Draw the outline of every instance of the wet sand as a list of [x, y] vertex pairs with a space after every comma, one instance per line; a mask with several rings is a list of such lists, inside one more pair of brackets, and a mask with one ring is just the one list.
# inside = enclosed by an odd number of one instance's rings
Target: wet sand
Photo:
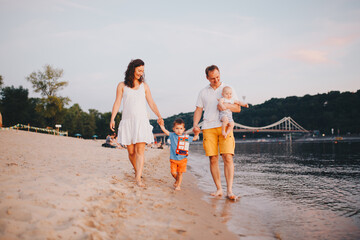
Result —
[[195, 178], [189, 173], [185, 173], [181, 191], [174, 191], [172, 186], [174, 181], [169, 172], [168, 150], [147, 149], [143, 178], [146, 188], [135, 186], [134, 175], [126, 150], [103, 148], [101, 140], [87, 140], [14, 130], [0, 130], [0, 239], [237, 239], [236, 235], [229, 231], [211, 205], [203, 200], [203, 193], [197, 187]]

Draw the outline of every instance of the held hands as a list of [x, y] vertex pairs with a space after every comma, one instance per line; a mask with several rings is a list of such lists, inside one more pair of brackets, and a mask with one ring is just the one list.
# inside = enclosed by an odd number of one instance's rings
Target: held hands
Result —
[[195, 136], [200, 134], [200, 128], [198, 126], [194, 126], [193, 129], [194, 134]]
[[158, 118], [157, 122], [160, 126], [164, 126], [164, 121], [161, 117], [159, 118]]
[[193, 141], [195, 141], [199, 139], [200, 130], [199, 125], [198, 127], [197, 125], [193, 127], [194, 136]]
[[162, 131], [168, 136], [170, 135], [170, 132], [166, 129], [164, 124], [164, 120], [159, 118], [158, 120], [158, 124], [159, 124]]

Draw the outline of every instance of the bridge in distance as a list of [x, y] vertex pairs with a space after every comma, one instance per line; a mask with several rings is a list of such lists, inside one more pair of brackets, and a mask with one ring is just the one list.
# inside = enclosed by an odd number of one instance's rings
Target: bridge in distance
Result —
[[[266, 126], [260, 127], [255, 127], [247, 126], [237, 123], [234, 124], [234, 132], [263, 132], [280, 133], [284, 133], [288, 134], [293, 133], [307, 133], [311, 132], [307, 130], [300, 125], [296, 122], [290, 117], [285, 117], [280, 120], [272, 124]], [[156, 137], [163, 137], [167, 136], [163, 133], [157, 133], [153, 135]], [[184, 133], [189, 134], [193, 133], [193, 128], [190, 128]], [[203, 124], [203, 122], [202, 122], [199, 124], [200, 128]]]

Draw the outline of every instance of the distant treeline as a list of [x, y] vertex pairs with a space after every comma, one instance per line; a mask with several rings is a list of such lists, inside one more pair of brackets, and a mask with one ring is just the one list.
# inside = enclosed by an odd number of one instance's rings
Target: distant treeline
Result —
[[[287, 116], [291, 117], [307, 130], [319, 130], [321, 133], [330, 134], [332, 128], [336, 134], [360, 133], [360, 90], [354, 93], [334, 91], [324, 94], [310, 95], [306, 95], [302, 97], [273, 98], [261, 104], [255, 105], [250, 105], [250, 109], [243, 108], [241, 112], [233, 114], [235, 122], [250, 126], [265, 126], [273, 123]], [[39, 98], [28, 98], [28, 89], [21, 87], [16, 88], [12, 86], [10, 87], [5, 87], [0, 90], [0, 111], [2, 115], [4, 126], [12, 126], [18, 123], [42, 128], [49, 127], [55, 128], [55, 124], [62, 124], [61, 131], [69, 131], [69, 136], [73, 136], [77, 133], [81, 134], [83, 138], [92, 138], [93, 134], [103, 139], [109, 132], [109, 123], [112, 112], [101, 113], [94, 109], [90, 109], [89, 112], [84, 112], [78, 104], [73, 104], [70, 108], [57, 108], [57, 113], [49, 117], [41, 112], [40, 106], [44, 107], [51, 115], [51, 100], [45, 107], [43, 100]], [[187, 113], [181, 113], [164, 119], [166, 128], [171, 130], [173, 121], [177, 118], [182, 118], [185, 122], [187, 130], [193, 126], [193, 112]], [[150, 121], [154, 128], [154, 133], [158, 133], [162, 131], [154, 119]], [[119, 124], [121, 117], [121, 112], [116, 116], [116, 124]]]
[[[78, 133], [82, 135], [83, 138], [92, 138], [93, 135], [97, 135], [100, 138], [104, 139], [110, 131], [109, 127], [109, 123], [111, 115], [111, 112], [101, 113], [94, 109], [90, 109], [89, 112], [84, 112], [77, 103], [68, 108], [62, 108], [60, 112], [56, 114], [56, 118], [48, 118], [36, 109], [41, 103], [41, 98], [28, 98], [28, 89], [24, 89], [21, 85], [18, 89], [12, 86], [2, 88], [0, 92], [0, 110], [3, 120], [3, 126], [13, 126], [19, 123], [43, 128], [48, 127], [55, 128], [55, 124], [62, 124], [61, 131], [68, 131], [70, 137]], [[116, 123], [119, 124], [121, 117], [121, 113], [119, 113], [116, 118]]]
[[[303, 127], [308, 130], [319, 130], [321, 133], [330, 134], [333, 128], [335, 134], [360, 133], [360, 89], [356, 92], [346, 92], [332, 91], [326, 94], [308, 95], [301, 97], [292, 96], [285, 98], [273, 98], [261, 104], [255, 105], [250, 105], [250, 109], [242, 108], [242, 112], [233, 114], [234, 121], [244, 125], [258, 127], [269, 125], [285, 117], [290, 116]], [[193, 112], [181, 113], [165, 119], [165, 125], [167, 129], [172, 129], [172, 122], [177, 118], [181, 118], [185, 121], [186, 129], [193, 127]], [[150, 121], [154, 127], [154, 133], [161, 132], [155, 121]]]

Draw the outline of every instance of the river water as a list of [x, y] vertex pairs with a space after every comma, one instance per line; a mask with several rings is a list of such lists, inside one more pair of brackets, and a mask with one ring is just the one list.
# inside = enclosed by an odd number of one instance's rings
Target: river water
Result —
[[[206, 201], [210, 202], [217, 214], [240, 239], [360, 239], [360, 142], [321, 143], [305, 142], [301, 143], [269, 142], [247, 142], [237, 143], [234, 157], [235, 171], [233, 191], [240, 196], [239, 201], [234, 203], [224, 198], [217, 198], [206, 195]], [[207, 193], [215, 191], [209, 168], [209, 163], [201, 144], [191, 144], [188, 166], [190, 172], [194, 174], [198, 180], [199, 187]], [[226, 185], [223, 173], [223, 164], [220, 160], [220, 167], [222, 171], [222, 184], [226, 193]]]

